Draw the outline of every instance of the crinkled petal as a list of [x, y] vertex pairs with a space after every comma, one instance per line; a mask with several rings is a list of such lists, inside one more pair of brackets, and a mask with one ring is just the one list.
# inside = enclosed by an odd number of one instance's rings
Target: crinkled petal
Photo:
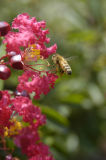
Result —
[[[45, 95], [50, 91], [50, 89], [54, 87], [55, 82], [58, 77], [54, 74], [50, 73], [47, 72], [47, 74], [42, 76], [39, 76], [41, 75], [33, 71], [27, 71], [25, 72], [24, 72], [22, 76], [19, 77], [19, 84], [17, 88], [20, 91], [25, 90], [29, 93], [35, 92], [33, 93], [35, 93], [35, 97], [36, 99], [40, 98], [41, 93], [42, 94], [46, 94]], [[30, 78], [30, 82], [29, 80]]]

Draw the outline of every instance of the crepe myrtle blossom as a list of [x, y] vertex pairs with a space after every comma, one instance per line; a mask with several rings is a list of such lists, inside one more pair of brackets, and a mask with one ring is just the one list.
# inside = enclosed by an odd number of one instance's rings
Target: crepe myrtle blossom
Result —
[[46, 119], [45, 115], [42, 114], [40, 108], [36, 106], [33, 105], [31, 100], [27, 97], [19, 96], [19, 97], [17, 96], [13, 98], [13, 96], [11, 99], [11, 95], [7, 92], [9, 91], [1, 91], [0, 92], [2, 92], [2, 98], [0, 100], [0, 132], [1, 130], [0, 134], [4, 134], [5, 130], [4, 129], [5, 127], [10, 128], [11, 125], [17, 121], [13, 120], [17, 115], [21, 117], [22, 117], [22, 121], [26, 122], [27, 123], [35, 128], [39, 128], [38, 127], [45, 124], [46, 123]]
[[9, 121], [12, 114], [12, 110], [9, 106], [11, 102], [9, 93], [7, 92], [9, 91], [0, 91], [0, 96], [1, 94], [0, 99], [0, 135], [3, 135], [4, 133], [4, 128], [6, 127], [10, 127], [11, 122]]
[[49, 150], [48, 146], [44, 144], [41, 141], [40, 143], [40, 139], [38, 133], [36, 129], [33, 129], [33, 127], [25, 127], [27, 128], [23, 128], [23, 130], [21, 130], [20, 134], [16, 136], [14, 140], [15, 140], [15, 144], [22, 149], [22, 152], [27, 155], [29, 159], [42, 160], [54, 160]]
[[[34, 105], [30, 97], [30, 93], [34, 93], [34, 98], [39, 99], [41, 94], [46, 95], [50, 90], [50, 89], [54, 87], [55, 82], [58, 77], [48, 68], [48, 64], [44, 70], [36, 69], [39, 61], [40, 60], [44, 61], [48, 63], [47, 58], [52, 54], [56, 52], [57, 47], [55, 43], [53, 46], [47, 47], [45, 46], [50, 42], [50, 38], [46, 37], [49, 32], [47, 28], [46, 30], [46, 25], [45, 21], [38, 22], [35, 17], [30, 17], [26, 12], [17, 16], [13, 21], [11, 28], [8, 23], [4, 22], [0, 23], [0, 36], [4, 36], [3, 42], [6, 46], [6, 55], [0, 58], [0, 79], [4, 80], [8, 79], [11, 75], [11, 68], [15, 70], [21, 70], [24, 72], [18, 78], [19, 83], [14, 93], [10, 93], [9, 91], [0, 91], [0, 133], [1, 139], [3, 143], [3, 150], [7, 151], [6, 144], [6, 139], [11, 138], [16, 146], [20, 148], [23, 154], [25, 154], [29, 160], [54, 160], [49, 150], [49, 147], [41, 142], [39, 132], [39, 128], [46, 123], [46, 117], [41, 112], [40, 107]], [[5, 157], [6, 160], [14, 160], [19, 158], [17, 157], [13, 157], [12, 152], [8, 153]], [[34, 61], [34, 67], [32, 64]]]
[[[46, 25], [45, 21], [43, 21], [37, 22], [36, 18], [32, 17], [32, 18], [26, 13], [18, 15], [14, 20], [13, 19], [11, 30], [6, 35], [3, 41], [4, 44], [6, 44], [6, 48], [8, 60], [8, 65], [15, 69], [24, 71], [23, 75], [20, 76], [18, 80], [19, 80], [19, 84], [17, 88], [18, 91], [26, 90], [29, 94], [30, 93], [34, 92], [35, 94], [34, 99], [39, 99], [41, 94], [47, 94], [50, 90], [50, 88], [53, 88], [55, 82], [58, 77], [48, 69], [49, 70], [45, 70], [41, 71], [39, 69], [35, 69], [32, 65], [29, 64], [29, 62], [35, 62], [34, 66], [38, 65], [42, 65], [41, 64], [37, 64], [38, 59], [45, 61], [45, 59], [49, 57], [51, 54], [55, 53], [57, 48], [56, 44], [50, 47], [46, 47], [46, 43], [50, 43], [50, 38], [47, 37], [48, 32], [49, 33], [48, 29], [45, 29]], [[6, 66], [5, 72], [3, 71], [4, 72], [1, 71], [0, 77], [1, 79], [5, 79], [9, 78], [10, 74], [10, 69]], [[6, 75], [4, 78], [3, 76], [6, 71]], [[18, 31], [16, 33], [15, 29], [16, 30]]]
[[[20, 91], [25, 90], [29, 93], [35, 92], [33, 93], [35, 93], [35, 97], [33, 98], [39, 99], [41, 94], [42, 94], [42, 93], [46, 95], [50, 90], [50, 88], [53, 88], [56, 80], [57, 78], [58, 77], [54, 74], [47, 72], [46, 75], [40, 76], [39, 73], [37, 73], [33, 71], [26, 71], [23, 75], [18, 78], [19, 82], [19, 84], [17, 88]], [[30, 81], [28, 80], [31, 79]]]
[[22, 117], [24, 122], [27, 122], [36, 127], [38, 127], [46, 123], [46, 119], [45, 115], [42, 115], [42, 114], [39, 107], [36, 106], [36, 108], [32, 103], [32, 101], [27, 97], [18, 96], [20, 97], [15, 96], [17, 97], [13, 99], [12, 98], [12, 102], [14, 110]]
[[[42, 114], [39, 107], [33, 105], [31, 101], [28, 97], [19, 96], [13, 97], [12, 98], [8, 92], [9, 91], [2, 91], [2, 96], [0, 102], [0, 134], [3, 138], [7, 137], [13, 138], [15, 145], [21, 149], [23, 154], [24, 154], [30, 159], [54, 160], [49, 150], [49, 147], [41, 142], [38, 130], [40, 126], [44, 125], [46, 123], [46, 119], [45, 115], [42, 115]], [[22, 124], [20, 123], [23, 122], [27, 123], [27, 126], [22, 126]], [[19, 116], [22, 117], [22, 118], [21, 122], [18, 120]], [[9, 155], [5, 158], [8, 159], [8, 157], [12, 157]]]
[[26, 13], [25, 13], [17, 16], [14, 20], [12, 24], [12, 29], [15, 29], [19, 31], [17, 32], [11, 31], [7, 32], [9, 33], [5, 36], [4, 43], [6, 43], [7, 52], [15, 51], [18, 54], [23, 54], [20, 47], [27, 48], [29, 44], [36, 44], [37, 49], [41, 50], [40, 51], [40, 55], [46, 58], [50, 55], [56, 52], [56, 48], [57, 48], [56, 44], [48, 48], [47, 48], [45, 44], [50, 42], [50, 38], [47, 37], [48, 32], [49, 33], [48, 29], [45, 29], [46, 25], [45, 21], [43, 21], [37, 22], [36, 18], [34, 17], [30, 18], [30, 16]]

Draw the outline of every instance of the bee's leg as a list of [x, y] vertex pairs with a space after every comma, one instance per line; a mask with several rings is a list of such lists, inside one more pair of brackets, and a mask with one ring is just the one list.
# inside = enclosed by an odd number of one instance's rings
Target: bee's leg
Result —
[[52, 65], [52, 67], [56, 69], [54, 70], [56, 74], [57, 73], [59, 72], [59, 68], [58, 64]]
[[59, 70], [59, 66], [57, 64], [56, 66], [56, 72], [60, 71]]
[[65, 72], [62, 70], [59, 72], [62, 74]]
[[64, 72], [63, 70], [60, 70], [60, 76], [63, 76]]
[[50, 65], [50, 63], [46, 60], [45, 60], [47, 64], [48, 68]]

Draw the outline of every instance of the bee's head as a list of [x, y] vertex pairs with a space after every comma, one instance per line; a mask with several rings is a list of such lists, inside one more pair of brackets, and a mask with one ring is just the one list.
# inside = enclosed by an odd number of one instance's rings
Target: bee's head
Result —
[[55, 63], [57, 63], [57, 54], [54, 54], [52, 57], [52, 61]]
[[58, 57], [60, 56], [56, 53], [57, 54], [53, 54], [52, 59], [53, 63], [57, 63], [58, 61]]

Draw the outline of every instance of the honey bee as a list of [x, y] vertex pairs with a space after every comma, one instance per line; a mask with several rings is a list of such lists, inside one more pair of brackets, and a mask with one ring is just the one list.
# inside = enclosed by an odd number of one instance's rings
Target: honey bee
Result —
[[60, 72], [60, 73], [64, 73], [68, 75], [71, 75], [72, 74], [72, 70], [66, 59], [62, 56], [58, 54], [54, 54], [52, 57], [52, 60], [53, 62], [56, 66], [56, 70]]

